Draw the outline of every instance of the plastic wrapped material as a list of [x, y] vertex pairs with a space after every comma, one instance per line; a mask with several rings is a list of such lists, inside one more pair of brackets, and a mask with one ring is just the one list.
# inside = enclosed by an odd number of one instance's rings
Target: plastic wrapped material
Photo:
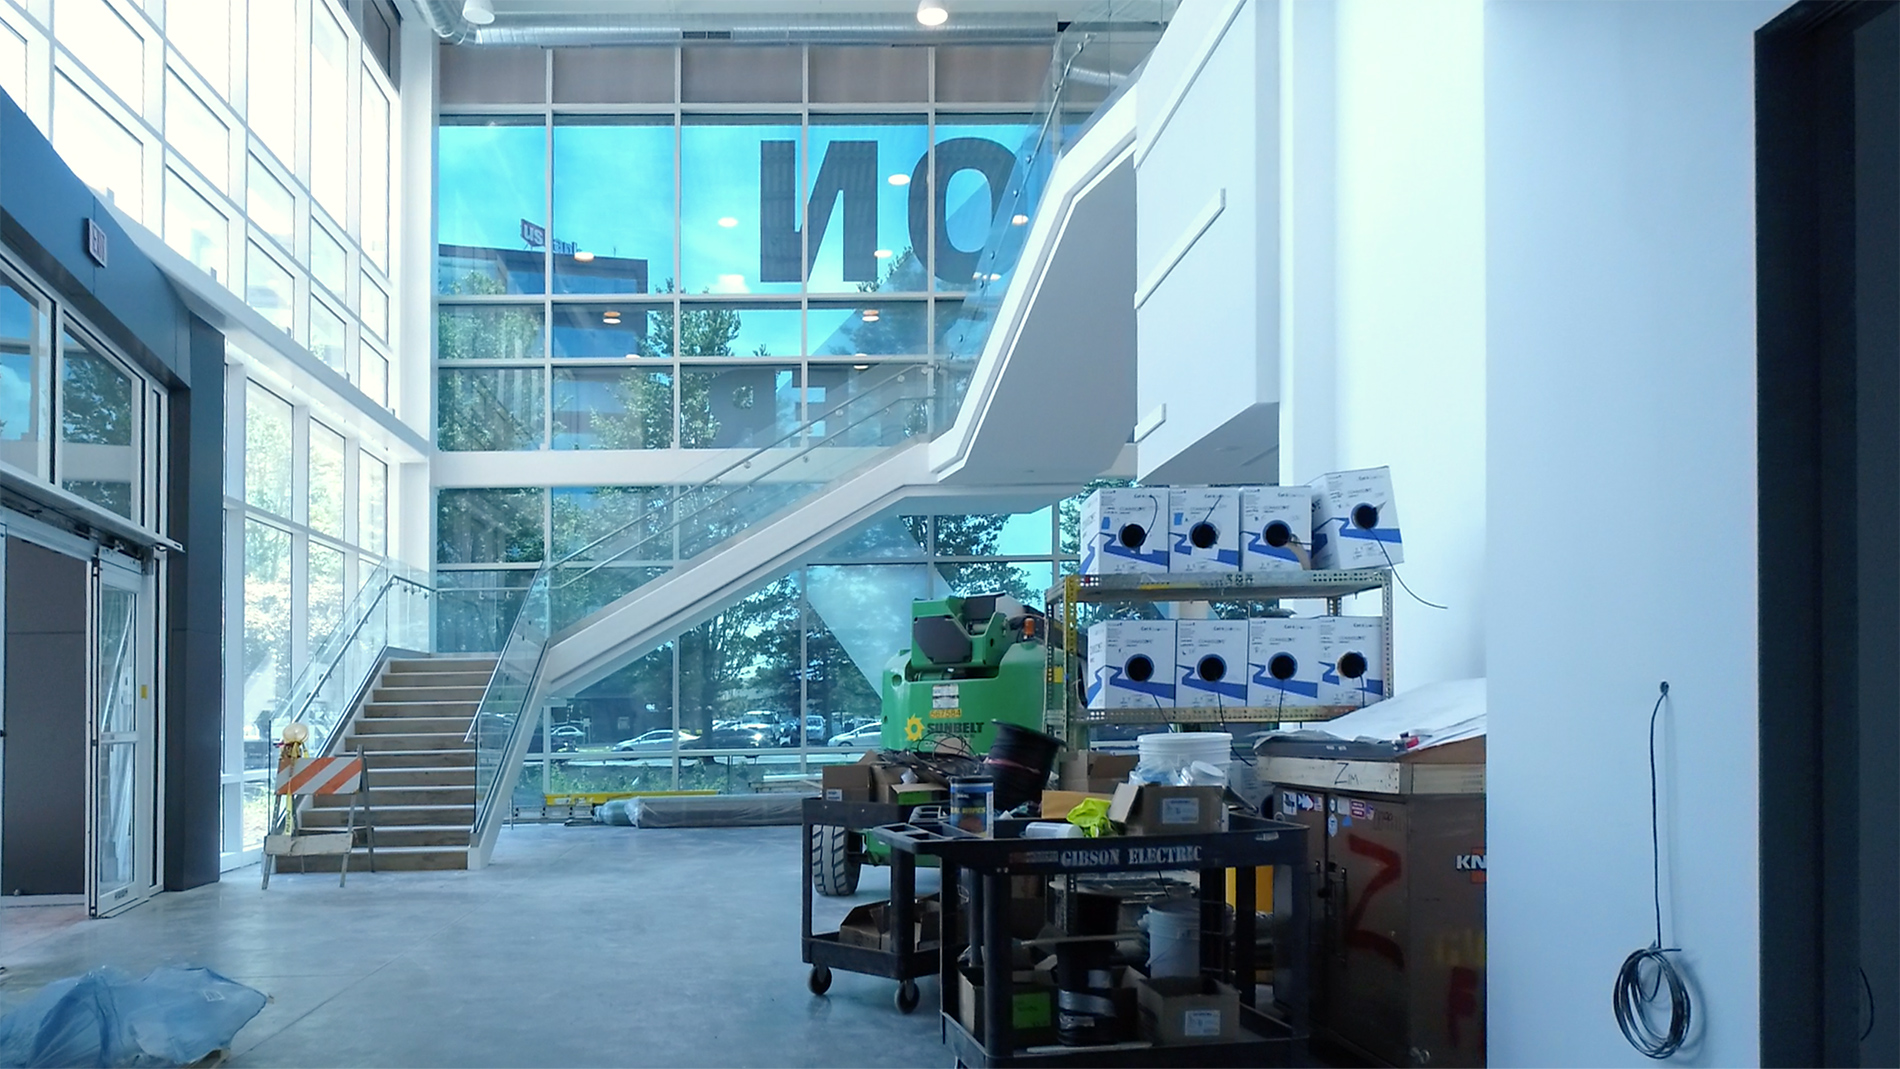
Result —
[[595, 823], [623, 826], [630, 826], [634, 825], [633, 812], [633, 805], [636, 799], [624, 798], [622, 799], [613, 799], [592, 808], [592, 818]]
[[810, 795], [790, 794], [744, 794], [739, 795], [663, 797], [640, 798], [634, 822], [641, 828], [667, 828], [784, 825], [801, 824], [803, 799]]
[[104, 968], [46, 985], [38, 994], [0, 1020], [0, 1067], [151, 1067], [191, 1065], [229, 1047], [237, 1032], [265, 1006], [266, 995], [202, 967], [164, 966], [138, 981], [119, 969]]

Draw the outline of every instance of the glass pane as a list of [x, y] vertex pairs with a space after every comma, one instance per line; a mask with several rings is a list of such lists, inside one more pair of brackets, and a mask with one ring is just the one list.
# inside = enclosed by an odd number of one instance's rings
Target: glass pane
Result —
[[135, 522], [141, 519], [135, 492], [142, 474], [141, 425], [143, 392], [128, 373], [81, 338], [65, 332], [61, 345], [61, 437], [55, 459], [61, 487]]
[[165, 35], [170, 44], [178, 49], [195, 69], [217, 93], [228, 98], [229, 92], [231, 61], [230, 33], [231, 15], [231, 0], [191, 0], [191, 2], [167, 4], [165, 12]]
[[378, 404], [388, 406], [388, 359], [379, 352], [366, 344], [360, 347], [359, 354], [360, 367], [358, 385], [367, 398]]
[[248, 505], [280, 516], [289, 517], [292, 491], [292, 406], [254, 382], [247, 382], [245, 403], [245, 500]]
[[[634, 767], [671, 780], [673, 684], [673, 649], [671, 643], [637, 660], [569, 699], [567, 720], [587, 724], [590, 739], [606, 739], [617, 757]], [[649, 789], [666, 789], [671, 783], [649, 781]]]
[[228, 224], [225, 216], [175, 172], [167, 168], [166, 175], [165, 239], [167, 244], [198, 268], [209, 273], [214, 280], [228, 282]]
[[810, 134], [810, 165], [806, 217], [809, 221], [810, 291], [814, 293], [844, 293], [886, 291], [921, 291], [927, 288], [923, 252], [927, 247], [928, 135], [923, 116], [814, 116]]
[[[503, 648], [514, 620], [522, 605], [525, 589], [497, 589], [444, 590], [436, 596], [436, 646], [440, 652], [494, 652]], [[532, 576], [533, 572], [522, 572], [523, 576]]]
[[316, 651], [330, 635], [342, 618], [345, 592], [344, 577], [345, 552], [312, 541], [309, 546], [308, 573], [308, 606], [306, 635], [309, 649]]
[[360, 453], [359, 458], [358, 523], [357, 542], [363, 548], [378, 556], [387, 554], [388, 491], [388, 469], [385, 463], [367, 453]]
[[522, 369], [438, 370], [437, 446], [446, 451], [515, 450], [539, 449], [543, 444], [545, 388], [544, 370], [538, 367]]
[[136, 113], [144, 111], [144, 42], [136, 30], [103, 0], [60, 0], [57, 6], [55, 32], [59, 44], [72, 52], [89, 71]]
[[280, 265], [255, 242], [250, 242], [248, 246], [246, 292], [245, 297], [247, 303], [263, 315], [266, 321], [288, 333], [294, 330], [294, 285], [291, 274]]
[[308, 476], [308, 523], [316, 531], [340, 539], [345, 536], [343, 519], [345, 483], [345, 442], [343, 437], [313, 420], [309, 426]]
[[288, 188], [254, 155], [248, 158], [248, 190], [247, 215], [251, 221], [285, 248], [290, 249], [294, 244], [294, 199]]
[[[811, 720], [806, 729], [810, 746], [828, 746], [833, 738], [881, 721], [879, 679], [895, 652], [889, 636], [909, 631], [912, 601], [929, 595], [929, 581], [923, 564], [864, 567], [815, 567], [807, 570], [806, 714]], [[855, 749], [870, 748], [860, 742]]]
[[385, 292], [365, 274], [360, 292], [360, 310], [364, 327], [376, 337], [385, 341], [389, 340], [389, 302]]
[[987, 246], [996, 211], [1020, 156], [1030, 150], [1039, 127], [1029, 116], [940, 117], [936, 126], [934, 211], [937, 219], [935, 273], [939, 290], [970, 290], [979, 253]]
[[515, 563], [541, 560], [544, 552], [543, 525], [544, 490], [534, 488], [512, 489], [444, 489], [437, 492], [437, 563]]
[[366, 67], [361, 80], [361, 200], [360, 207], [362, 247], [366, 255], [381, 268], [388, 268], [389, 216], [390, 103]]
[[681, 310], [680, 353], [689, 356], [798, 356], [801, 352], [802, 316], [796, 304], [719, 304], [687, 303]]
[[920, 364], [847, 365], [815, 363], [807, 368], [806, 419], [811, 422], [810, 435], [827, 445], [864, 447], [894, 445], [928, 432], [928, 370]]
[[[243, 848], [248, 850], [260, 847], [265, 836], [271, 795], [271, 782], [267, 779], [246, 780], [242, 785], [242, 822]], [[256, 728], [256, 724], [246, 724], [246, 750], [248, 755], [255, 742], [249, 737]], [[268, 755], [270, 748], [266, 741], [263, 747]], [[269, 726], [267, 719], [263, 726], [267, 733]], [[266, 763], [255, 767], [269, 767]]]
[[643, 293], [652, 291], [657, 280], [674, 280], [674, 128], [669, 120], [638, 118], [558, 119], [553, 129], [553, 185], [555, 293]]
[[106, 112], [62, 73], [54, 78], [53, 146], [58, 154], [86, 184], [96, 190], [137, 221], [143, 221], [143, 147], [139, 139]]
[[577, 623], [639, 587], [665, 574], [671, 569], [667, 566], [632, 566], [617, 562], [612, 564], [590, 568], [564, 567], [556, 571], [550, 592], [553, 627], [561, 629]]
[[290, 678], [292, 600], [291, 596], [290, 533], [254, 520], [244, 521], [245, 559], [243, 582], [244, 616], [242, 633], [244, 682], [242, 696], [246, 724], [245, 769], [271, 768], [272, 721], [279, 703], [289, 694]]
[[1048, 589], [1053, 583], [1053, 566], [1046, 562], [973, 562], [969, 563], [942, 563], [935, 567], [951, 593], [962, 595], [1001, 592], [1010, 594], [1028, 605], [1040, 606]]
[[97, 750], [101, 780], [96, 841], [96, 887], [102, 892], [127, 886], [133, 882], [135, 863], [135, 801], [138, 795], [136, 780], [136, 742], [99, 745]]
[[347, 178], [349, 166], [347, 146], [349, 114], [348, 72], [352, 64], [348, 38], [324, 4], [313, 4], [311, 42], [311, 146], [311, 193], [337, 219], [345, 218]]
[[937, 516], [937, 552], [939, 556], [1048, 556], [1051, 552], [1051, 514], [1048, 508], [1031, 513], [1018, 514]]
[[438, 310], [437, 355], [439, 360], [541, 360], [543, 355], [542, 333], [543, 311], [541, 306], [477, 305], [473, 306], [441, 305]]
[[823, 550], [819, 555], [822, 559], [844, 561], [902, 559], [922, 559], [927, 543], [927, 516], [894, 516], [874, 521], [859, 528], [846, 539]]
[[133, 691], [136, 681], [135, 632], [134, 621], [138, 598], [135, 592], [104, 585], [100, 592], [99, 653], [101, 663], [99, 728], [104, 734], [137, 731], [136, 708]]
[[669, 488], [629, 486], [625, 487], [565, 487], [552, 490], [553, 551], [556, 558], [595, 561], [613, 559], [668, 560], [672, 557], [671, 539], [664, 534], [669, 528]]
[[32, 114], [36, 92], [29, 96], [28, 57], [28, 42], [9, 25], [0, 22], [0, 92], [4, 92], [21, 108]]
[[461, 119], [445, 117], [437, 132], [438, 230], [437, 293], [450, 294], [544, 293], [547, 131], [539, 119]]
[[346, 249], [327, 229], [313, 219], [311, 229], [311, 246], [310, 267], [314, 281], [324, 286], [340, 301], [346, 300], [347, 292], [348, 262]]
[[297, 5], [279, 0], [250, 0], [248, 19], [248, 73], [246, 83], [249, 128], [268, 145], [281, 162], [296, 161], [297, 89], [295, 75], [297, 63], [296, 48], [301, 36], [296, 21]]
[[552, 355], [557, 358], [631, 359], [646, 356], [666, 356], [672, 349], [672, 308], [621, 303], [594, 305], [555, 305], [553, 309]]
[[681, 133], [681, 162], [680, 289], [689, 293], [779, 293], [799, 291], [801, 258], [798, 197], [800, 125], [779, 120], [705, 117], [689, 121]]
[[[801, 600], [797, 579], [788, 576], [769, 585], [678, 638], [680, 727], [699, 736], [687, 749], [762, 750], [778, 748], [785, 726], [800, 713]], [[698, 773], [710, 777], [704, 786], [722, 790], [749, 790], [760, 770], [751, 761], [727, 766], [722, 762]]]
[[927, 352], [928, 332], [928, 305], [920, 301], [880, 301], [868, 298], [851, 304], [812, 303], [809, 313], [809, 334], [812, 355], [858, 356], [923, 355]]
[[553, 384], [553, 449], [661, 449], [671, 447], [673, 434], [673, 377], [671, 372], [619, 367], [594, 367], [586, 368], [555, 368]]
[[346, 323], [321, 300], [311, 297], [310, 348], [312, 354], [329, 366], [341, 373], [347, 374], [346, 359]]
[[681, 416], [680, 445], [685, 448], [723, 448], [762, 447], [776, 442], [798, 428], [798, 374], [796, 366], [740, 365], [732, 366], [688, 366], [681, 370]]
[[50, 308], [20, 282], [0, 270], [0, 461], [45, 480], [49, 473], [50, 381], [52, 353]]
[[166, 142], [177, 151], [220, 191], [228, 190], [231, 170], [229, 130], [213, 111], [175, 75], [167, 71], [164, 118]]

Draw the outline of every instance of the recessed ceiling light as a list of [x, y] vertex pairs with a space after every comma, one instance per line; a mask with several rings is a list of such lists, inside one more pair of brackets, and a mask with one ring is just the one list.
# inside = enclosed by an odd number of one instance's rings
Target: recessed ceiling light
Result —
[[638, 359], [638, 354], [634, 353], [629, 353], [625, 354], [625, 359]]
[[890, 185], [900, 187], [908, 185], [911, 181], [910, 175], [903, 173], [895, 173], [888, 176], [887, 181]]
[[738, 226], [738, 221], [736, 217], [726, 216], [717, 220], [717, 224], [721, 227], [726, 228], [732, 228]]
[[941, 0], [920, 0], [916, 13], [917, 20], [925, 26], [934, 27], [943, 25], [948, 20], [948, 13]]
[[870, 365], [866, 364], [853, 364], [854, 369], [860, 371], [868, 369]]
[[874, 256], [879, 259], [886, 259], [893, 257], [893, 251], [889, 249], [878, 249], [874, 251]]
[[977, 280], [979, 281], [983, 280], [985, 276], [983, 272], [978, 271], [973, 273], [973, 280]]
[[998, 273], [993, 273], [988, 276], [989, 281], [995, 281], [1000, 280], [1003, 276]]
[[578, 262], [590, 262], [595, 258], [595, 254], [590, 251], [582, 250], [574, 253], [573, 258]]
[[1020, 226], [1025, 225], [1028, 221], [1029, 217], [1025, 214], [1018, 213], [1013, 216], [1011, 221], [1012, 225]]
[[871, 323], [878, 322], [880, 317], [874, 311], [863, 314], [862, 321], [866, 323]]

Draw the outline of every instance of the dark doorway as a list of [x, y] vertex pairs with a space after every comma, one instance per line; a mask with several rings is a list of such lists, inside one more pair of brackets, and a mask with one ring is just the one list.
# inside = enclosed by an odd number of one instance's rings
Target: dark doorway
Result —
[[8, 895], [83, 894], [85, 890], [88, 737], [88, 562], [15, 538], [6, 538], [5, 599], [5, 727], [4, 804], [0, 826], [0, 889]]

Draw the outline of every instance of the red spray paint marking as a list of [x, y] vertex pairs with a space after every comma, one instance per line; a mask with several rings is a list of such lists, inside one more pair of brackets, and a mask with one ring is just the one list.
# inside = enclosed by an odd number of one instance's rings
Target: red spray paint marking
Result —
[[1403, 950], [1396, 941], [1384, 935], [1361, 929], [1363, 917], [1373, 898], [1380, 892], [1397, 883], [1402, 871], [1402, 859], [1398, 852], [1348, 833], [1346, 837], [1348, 851], [1372, 859], [1380, 866], [1378, 873], [1367, 883], [1348, 913], [1345, 943], [1348, 948], [1361, 949], [1390, 960], [1400, 971], [1405, 968]]

